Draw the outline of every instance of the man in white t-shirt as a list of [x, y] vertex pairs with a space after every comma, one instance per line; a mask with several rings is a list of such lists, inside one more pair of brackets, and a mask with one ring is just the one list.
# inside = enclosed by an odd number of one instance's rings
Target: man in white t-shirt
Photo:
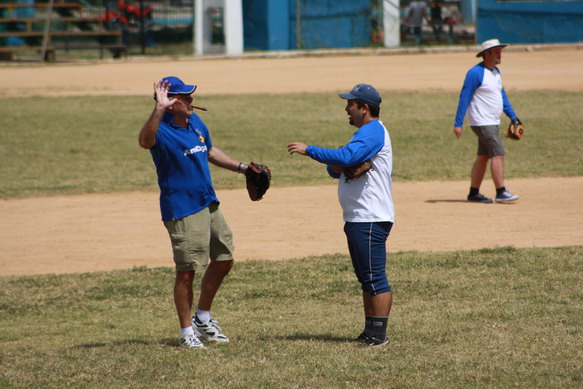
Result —
[[479, 140], [477, 156], [472, 169], [470, 191], [466, 200], [471, 202], [492, 203], [492, 199], [481, 194], [479, 190], [487, 169], [488, 161], [490, 161], [491, 173], [496, 190], [495, 202], [508, 202], [517, 200], [519, 196], [512, 193], [506, 189], [504, 181], [504, 148], [499, 134], [500, 118], [503, 111], [513, 122], [520, 122], [507, 97], [502, 84], [500, 72], [496, 65], [501, 63], [502, 49], [508, 45], [501, 44], [497, 38], [483, 42], [477, 57], [482, 57], [483, 61], [471, 68], [466, 75], [460, 95], [453, 131], [457, 138], [461, 137], [464, 118], [467, 110], [469, 124]]
[[[338, 197], [343, 211], [344, 227], [354, 271], [361, 285], [365, 318], [365, 328], [356, 340], [366, 346], [378, 346], [390, 343], [387, 334], [388, 319], [392, 304], [392, 294], [386, 273], [386, 242], [394, 221], [394, 209], [392, 197], [392, 147], [388, 131], [379, 119], [381, 98], [377, 90], [369, 84], [358, 84], [348, 93], [339, 94], [340, 97], [347, 100], [346, 111], [349, 117], [349, 123], [358, 129], [346, 145], [336, 149], [322, 148], [298, 142], [288, 144], [288, 152], [310, 157], [319, 162], [327, 165], [327, 171], [330, 176], [339, 180], [338, 187]], [[361, 164], [367, 160], [372, 167], [363, 175], [356, 178], [348, 178], [343, 169]]]

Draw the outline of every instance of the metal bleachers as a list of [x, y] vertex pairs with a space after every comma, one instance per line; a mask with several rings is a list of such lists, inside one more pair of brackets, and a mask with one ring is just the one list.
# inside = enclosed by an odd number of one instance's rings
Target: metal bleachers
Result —
[[115, 59], [127, 54], [127, 48], [122, 42], [122, 31], [107, 29], [102, 16], [98, 13], [89, 14], [85, 10], [83, 4], [75, 1], [57, 0], [42, 1], [36, 0], [25, 3], [11, 0], [0, 4], [0, 58], [6, 60], [13, 59], [14, 53], [25, 50], [38, 52], [39, 59], [46, 60], [54, 60], [58, 50], [98, 50], [102, 59], [105, 50], [109, 50]]

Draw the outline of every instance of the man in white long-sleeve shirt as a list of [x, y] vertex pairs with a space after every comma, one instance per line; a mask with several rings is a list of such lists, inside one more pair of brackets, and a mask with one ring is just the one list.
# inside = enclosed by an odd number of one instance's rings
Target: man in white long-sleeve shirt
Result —
[[[381, 98], [377, 90], [369, 84], [358, 84], [348, 93], [338, 95], [347, 100], [346, 111], [349, 117], [349, 123], [358, 128], [350, 140], [345, 146], [335, 149], [322, 148], [298, 142], [290, 143], [287, 150], [292, 154], [296, 153], [306, 156], [327, 165], [328, 175], [339, 180], [338, 187], [339, 201], [343, 210], [344, 227], [354, 271], [361, 285], [365, 318], [365, 328], [356, 340], [367, 346], [378, 346], [390, 343], [387, 334], [388, 319], [392, 304], [392, 292], [386, 273], [386, 242], [394, 221], [394, 209], [392, 197], [392, 147], [388, 131], [379, 119]], [[361, 177], [348, 179], [342, 169], [360, 164], [368, 160], [372, 167]]]
[[508, 45], [500, 43], [498, 39], [491, 39], [483, 43], [477, 57], [482, 57], [483, 61], [473, 67], [467, 72], [460, 95], [453, 131], [458, 138], [462, 135], [464, 117], [467, 110], [469, 124], [479, 140], [477, 157], [471, 171], [471, 184], [467, 200], [472, 202], [493, 203], [492, 199], [480, 194], [479, 189], [484, 177], [489, 159], [492, 177], [496, 190], [496, 202], [508, 202], [517, 200], [519, 197], [505, 188], [504, 179], [504, 148], [499, 134], [500, 118], [503, 111], [513, 122], [520, 122], [507, 97], [502, 84], [500, 72], [496, 65], [501, 64], [502, 49]]

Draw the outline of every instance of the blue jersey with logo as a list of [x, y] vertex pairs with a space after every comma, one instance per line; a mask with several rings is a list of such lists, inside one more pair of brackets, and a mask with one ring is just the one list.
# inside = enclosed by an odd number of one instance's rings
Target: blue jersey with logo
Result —
[[173, 124], [173, 115], [166, 113], [161, 121], [156, 137], [156, 144], [150, 151], [157, 170], [160, 193], [160, 207], [163, 221], [183, 218], [198, 212], [214, 202], [218, 202], [212, 183], [208, 159], [208, 151], [212, 146], [209, 131], [201, 119], [195, 114], [189, 117], [187, 129]]

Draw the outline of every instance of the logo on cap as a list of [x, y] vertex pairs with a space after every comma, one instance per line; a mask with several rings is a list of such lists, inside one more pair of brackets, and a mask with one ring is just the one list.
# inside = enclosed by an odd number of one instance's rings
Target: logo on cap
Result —
[[344, 99], [354, 100], [359, 99], [371, 104], [378, 105], [382, 102], [380, 95], [376, 89], [372, 86], [368, 84], [357, 84], [352, 88], [351, 92], [347, 93], [339, 94], [339, 98], [340, 97]]

